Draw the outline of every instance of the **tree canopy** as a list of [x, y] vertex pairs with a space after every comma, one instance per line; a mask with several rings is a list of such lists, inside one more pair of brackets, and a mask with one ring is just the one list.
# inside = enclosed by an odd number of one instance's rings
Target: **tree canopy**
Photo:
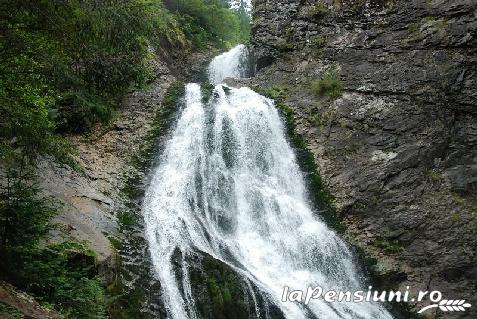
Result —
[[50, 303], [68, 317], [85, 319], [89, 310], [96, 312], [91, 317], [104, 317], [104, 301], [97, 303], [99, 284], [87, 267], [70, 267], [67, 256], [74, 253], [71, 246], [42, 248], [39, 244], [51, 228], [49, 221], [58, 209], [53, 200], [42, 197], [35, 185], [33, 169], [36, 155], [49, 155], [64, 163], [73, 164], [70, 155], [72, 149], [64, 135], [87, 132], [96, 123], [109, 121], [115, 116], [120, 99], [129, 89], [144, 85], [152, 77], [148, 65], [155, 49], [161, 47], [186, 53], [211, 47], [226, 48], [248, 40], [249, 33], [248, 16], [245, 11], [230, 9], [222, 0], [97, 0], [93, 1], [73, 0], [0, 0], [0, 172], [1, 176], [0, 195], [0, 279], [13, 281], [45, 302]]

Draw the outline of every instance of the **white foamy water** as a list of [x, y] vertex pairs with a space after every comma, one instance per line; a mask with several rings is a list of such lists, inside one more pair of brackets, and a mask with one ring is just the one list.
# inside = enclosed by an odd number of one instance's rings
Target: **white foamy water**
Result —
[[249, 70], [248, 65], [249, 53], [247, 47], [244, 45], [239, 45], [228, 51], [219, 55], [212, 60], [208, 68], [209, 81], [213, 84], [219, 84], [227, 78], [240, 78], [248, 76]]
[[[192, 297], [186, 257], [198, 251], [206, 253], [226, 263], [255, 286], [290, 319], [320, 318], [325, 319], [345, 318], [354, 319], [391, 319], [391, 315], [379, 304], [338, 302], [329, 304], [321, 300], [313, 300], [308, 307], [293, 303], [284, 303], [280, 300], [284, 285], [294, 289], [305, 289], [309, 286], [320, 286], [326, 289], [350, 291], [363, 289], [359, 272], [354, 263], [352, 254], [346, 244], [311, 210], [303, 177], [292, 149], [286, 139], [284, 125], [272, 101], [245, 87], [239, 89], [216, 86], [212, 98], [207, 105], [203, 103], [199, 84], [187, 84], [186, 89], [186, 105], [165, 148], [146, 194], [143, 210], [147, 235], [155, 271], [161, 282], [164, 303], [170, 317], [175, 319], [198, 318]], [[244, 50], [242, 45], [214, 59], [209, 68], [210, 81], [216, 83], [227, 77], [241, 76], [237, 70]], [[182, 256], [182, 275], [180, 280], [174, 272], [173, 254]]]

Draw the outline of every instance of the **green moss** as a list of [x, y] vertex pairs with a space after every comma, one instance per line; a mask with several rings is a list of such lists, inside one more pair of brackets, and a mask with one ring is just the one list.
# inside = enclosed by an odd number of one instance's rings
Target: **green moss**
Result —
[[458, 194], [454, 192], [453, 193], [452, 191], [451, 196], [454, 202], [460, 205], [463, 205], [465, 203], [465, 199], [461, 196]]
[[433, 16], [427, 16], [423, 18], [422, 21], [423, 22], [427, 22], [436, 21], [436, 18]]
[[439, 29], [443, 29], [447, 27], [448, 25], [447, 20], [443, 19], [439, 20], [437, 20], [435, 26]]
[[315, 3], [310, 9], [308, 12], [308, 16], [312, 18], [324, 18], [327, 14], [328, 16], [329, 11], [328, 7], [323, 3], [321, 1], [316, 3]]
[[339, 77], [339, 74], [336, 68], [333, 68], [326, 71], [322, 79], [316, 80], [311, 83], [312, 91], [321, 96], [327, 96], [331, 98], [331, 99], [335, 99], [341, 96], [343, 91], [343, 85]]
[[123, 249], [122, 248], [122, 244], [121, 240], [117, 239], [119, 238], [112, 237], [110, 237], [108, 238], [110, 242], [114, 249], [119, 250]]
[[376, 239], [373, 245], [381, 249], [388, 253], [392, 254], [400, 252], [403, 249], [401, 244], [400, 244], [399, 240], [398, 240]]
[[142, 174], [150, 163], [156, 151], [156, 139], [162, 133], [171, 125], [171, 118], [174, 112], [177, 110], [180, 98], [184, 96], [185, 88], [184, 82], [176, 81], [170, 85], [162, 100], [162, 105], [156, 114], [152, 124], [152, 128], [148, 133], [144, 139], [144, 141], [140, 148], [139, 152], [132, 157], [131, 162], [136, 171], [131, 173], [126, 177], [126, 181], [121, 192], [123, 196], [127, 200], [133, 200], [138, 198], [144, 193], [140, 186], [143, 175]]
[[193, 288], [194, 299], [196, 302], [196, 306], [202, 318], [221, 319], [244, 319], [249, 318], [249, 308], [246, 302], [248, 292], [246, 285], [236, 273], [228, 266], [222, 262], [208, 255], [204, 255], [194, 262], [197, 266], [190, 271], [191, 284]]
[[117, 213], [116, 217], [119, 225], [120, 229], [124, 229], [124, 228], [133, 226], [137, 224], [137, 217], [132, 211], [128, 210], [124, 210]]
[[409, 24], [408, 25], [408, 32], [412, 34], [414, 34], [418, 32], [420, 27], [420, 23], [416, 22], [414, 22]]
[[271, 88], [259, 90], [261, 94], [275, 100], [275, 104], [282, 114], [285, 120], [288, 136], [292, 145], [294, 146], [300, 168], [305, 173], [308, 189], [312, 198], [313, 202], [318, 210], [323, 210], [321, 216], [325, 221], [329, 225], [340, 232], [344, 232], [344, 227], [340, 222], [337, 216], [333, 203], [334, 199], [325, 187], [322, 179], [318, 172], [318, 168], [313, 155], [309, 149], [307, 144], [302, 135], [296, 132], [296, 126], [293, 111], [294, 110], [284, 103], [285, 94], [287, 90], [286, 88], [273, 86]]
[[407, 27], [408, 28], [409, 38], [403, 40], [403, 44], [406, 45], [410, 42], [420, 41], [424, 39], [424, 35], [421, 31], [422, 26], [427, 23], [432, 23], [431, 26], [436, 29], [443, 29], [447, 27], [447, 19], [437, 19], [433, 16], [427, 16], [416, 22], [409, 23]]
[[162, 100], [161, 107], [156, 114], [152, 124], [152, 128], [145, 137], [139, 151], [131, 160], [132, 165], [136, 168], [137, 171], [128, 176], [122, 191], [126, 198], [133, 199], [140, 197], [142, 195], [142, 191], [139, 187], [142, 177], [141, 173], [144, 171], [151, 161], [155, 153], [156, 141], [157, 137], [166, 130], [171, 124], [171, 118], [173, 114], [177, 109], [180, 98], [184, 96], [185, 88], [184, 82], [176, 81], [170, 85]]
[[433, 169], [434, 170], [430, 170], [429, 173], [430, 178], [434, 181], [440, 181], [444, 179], [444, 177], [441, 172], [438, 171]]
[[200, 85], [201, 88], [202, 98], [203, 103], [207, 103], [212, 95], [213, 93], [214, 87], [215, 89], [214, 85], [207, 81], [206, 82], [202, 82]]
[[453, 222], [457, 222], [461, 221], [462, 217], [460, 213], [456, 212], [452, 214], [451, 218]]
[[[141, 311], [144, 301], [146, 297], [145, 292], [142, 288], [138, 287], [131, 292], [126, 295], [122, 294], [118, 296], [121, 299], [121, 303], [114, 308], [110, 310], [111, 318], [126, 319], [134, 319], [139, 318], [143, 319], [150, 318], [149, 315]], [[124, 290], [120, 285], [117, 289], [116, 287], [118, 293]]]

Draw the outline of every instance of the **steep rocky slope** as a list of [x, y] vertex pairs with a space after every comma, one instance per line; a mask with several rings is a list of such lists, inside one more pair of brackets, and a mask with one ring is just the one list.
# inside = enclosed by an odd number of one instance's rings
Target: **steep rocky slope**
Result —
[[162, 99], [167, 89], [176, 78], [172, 75], [166, 65], [158, 60], [154, 67], [157, 77], [147, 90], [132, 92], [125, 97], [118, 118], [108, 127], [99, 126], [88, 136], [72, 136], [71, 140], [78, 152], [77, 159], [83, 171], [75, 171], [69, 167], [61, 166], [47, 159], [39, 162], [39, 180], [42, 187], [47, 194], [60, 200], [63, 207], [62, 212], [56, 219], [63, 225], [68, 235], [75, 239], [88, 242], [89, 246], [97, 253], [99, 265], [107, 272], [114, 270], [116, 262], [115, 257], [115, 252], [108, 237], [117, 235], [117, 213], [124, 209], [125, 205], [121, 192], [124, 188], [129, 174], [133, 174], [135, 169], [132, 164], [132, 156], [139, 153], [145, 138], [151, 129], [155, 114], [161, 106]]
[[38, 304], [35, 300], [23, 292], [19, 291], [9, 284], [0, 281], [0, 319], [28, 318], [35, 319], [60, 319], [65, 318], [53, 310], [47, 309]]
[[[357, 1], [309, 0], [256, 0], [254, 4], [253, 45], [256, 53], [258, 74], [252, 82], [260, 89], [265, 89], [280, 97], [293, 109], [298, 131], [303, 134], [315, 158], [340, 217], [347, 226], [349, 237], [379, 261], [375, 268], [390, 282], [404, 290], [407, 285], [413, 290], [440, 290], [446, 299], [466, 299], [476, 306], [477, 284], [477, 76], [477, 2], [468, 0], [451, 1], [439, 0], [392, 1], [364, 0]], [[337, 98], [316, 94], [311, 87], [312, 81], [323, 78], [327, 74], [335, 74], [343, 86], [343, 93]], [[477, 307], [465, 313], [426, 312], [429, 318], [476, 318]]]
[[[86, 135], [74, 135], [68, 137], [75, 149], [79, 170], [59, 164], [49, 158], [41, 158], [37, 164], [37, 180], [43, 193], [53, 198], [60, 204], [61, 210], [55, 221], [61, 226], [52, 235], [51, 240], [73, 239], [83, 242], [95, 253], [95, 265], [99, 274], [106, 278], [109, 289], [117, 289], [119, 272], [130, 265], [135, 273], [136, 278], [128, 278], [130, 284], [147, 269], [146, 245], [143, 241], [134, 251], [126, 251], [143, 236], [138, 228], [125, 235], [121, 230], [122, 224], [131, 222], [120, 218], [134, 218], [128, 210], [137, 210], [129, 197], [128, 189], [139, 187], [146, 173], [135, 161], [151, 160], [151, 158], [141, 159], [145, 149], [158, 138], [155, 134], [157, 116], [164, 105], [164, 98], [173, 83], [193, 77], [200, 78], [205, 66], [217, 50], [213, 49], [206, 53], [194, 53], [189, 56], [177, 53], [171, 58], [173, 51], [162, 48], [151, 63], [154, 73], [154, 78], [145, 89], [131, 91], [125, 95], [118, 111], [118, 116], [108, 125], [99, 125]], [[20, 291], [30, 302], [19, 302], [6, 283], [0, 291], [0, 306], [7, 304], [25, 315], [34, 318], [51, 318], [35, 308], [36, 304], [31, 297]], [[142, 280], [146, 281], [150, 279], [147, 273]], [[7, 314], [0, 309], [0, 317]], [[59, 315], [52, 313], [52, 318]], [[146, 162], [142, 167], [151, 164]], [[136, 289], [130, 285], [129, 289]], [[150, 293], [156, 295], [155, 290]]]

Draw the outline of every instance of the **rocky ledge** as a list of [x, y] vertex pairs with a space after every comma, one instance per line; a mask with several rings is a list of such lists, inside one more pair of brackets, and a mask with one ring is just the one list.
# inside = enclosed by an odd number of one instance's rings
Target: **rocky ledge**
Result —
[[[441, 0], [391, 1], [368, 0], [344, 1], [256, 0], [254, 9], [253, 42], [259, 71], [252, 84], [281, 98], [293, 111], [298, 130], [306, 140], [328, 189], [334, 198], [334, 205], [341, 220], [346, 224], [349, 238], [378, 260], [374, 267], [393, 288], [430, 291], [439, 289], [447, 299], [464, 299], [477, 306], [477, 72], [477, 14], [477, 2], [468, 0], [450, 1]], [[477, 310], [475, 306], [465, 313], [426, 312], [428, 318], [476, 318]]]

